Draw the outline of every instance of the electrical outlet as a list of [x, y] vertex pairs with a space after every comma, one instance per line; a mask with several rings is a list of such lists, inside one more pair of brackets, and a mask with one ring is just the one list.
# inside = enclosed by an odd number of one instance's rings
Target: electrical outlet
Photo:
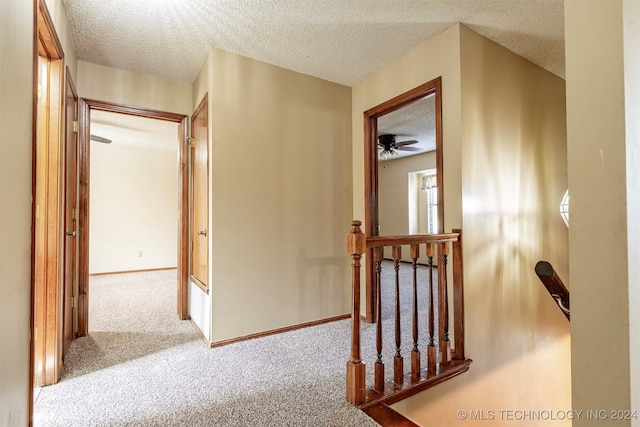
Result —
[[143, 255], [143, 251], [141, 250], [139, 251], [138, 252], [138, 257], [142, 257]]

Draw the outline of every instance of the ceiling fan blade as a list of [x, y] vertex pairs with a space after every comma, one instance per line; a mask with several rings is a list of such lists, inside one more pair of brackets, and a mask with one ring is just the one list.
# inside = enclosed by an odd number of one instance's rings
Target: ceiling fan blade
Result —
[[409, 145], [414, 144], [419, 142], [416, 140], [408, 140], [406, 141], [402, 141], [394, 143], [399, 147], [400, 146]]
[[425, 151], [421, 148], [415, 147], [412, 147], [401, 146], [397, 147], [398, 150], [407, 151], [414, 151], [416, 152], [421, 151]]
[[90, 140], [102, 143], [109, 144], [113, 141], [111, 140], [106, 138], [91, 134], [90, 136]]

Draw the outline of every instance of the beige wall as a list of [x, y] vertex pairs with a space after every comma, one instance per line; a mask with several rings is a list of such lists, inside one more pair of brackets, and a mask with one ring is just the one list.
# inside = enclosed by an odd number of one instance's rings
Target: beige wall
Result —
[[31, 266], [31, 198], [32, 180], [31, 176], [32, 116], [33, 12], [33, 2], [20, 0], [1, 0], [0, 5], [0, 86], [0, 179], [0, 259], [0, 426], [26, 426], [29, 418], [29, 359]]
[[175, 268], [177, 264], [177, 244], [178, 174], [177, 143], [178, 139], [177, 124], [169, 124], [168, 128], [174, 127], [176, 145], [174, 150], [135, 147], [130, 145], [118, 144], [116, 140], [111, 144], [91, 143], [90, 189], [90, 274], [161, 268]]
[[[431, 425], [436, 418], [439, 426], [470, 424], [457, 419], [457, 410], [485, 409], [497, 411], [501, 409], [570, 409], [570, 376], [569, 325], [534, 274], [535, 263], [542, 258], [551, 261], [568, 283], [567, 232], [558, 213], [558, 205], [567, 184], [564, 116], [564, 82], [462, 26], [455, 26], [354, 88], [354, 169], [362, 161], [362, 111], [440, 75], [443, 79], [445, 230], [461, 226], [464, 234], [466, 326], [467, 356], [474, 360], [470, 372], [395, 405], [396, 409], [423, 425]], [[381, 94], [377, 99], [363, 102], [372, 93]], [[354, 187], [363, 179], [354, 172]], [[421, 78], [416, 78], [417, 70], [423, 70]], [[406, 82], [406, 86], [398, 87], [398, 82]], [[363, 193], [355, 190], [356, 197]]]
[[[549, 260], [569, 287], [568, 262], [568, 232], [559, 214], [559, 204], [567, 187], [566, 162], [565, 82], [461, 25], [462, 159], [461, 163], [465, 269], [466, 335], [468, 354], [474, 363], [468, 376], [459, 379], [458, 386], [469, 385], [456, 392], [444, 417], [454, 425], [460, 425], [454, 408], [495, 410], [506, 409], [556, 410], [563, 411], [571, 409], [569, 324], [534, 273], [535, 264], [541, 260]], [[540, 420], [523, 421], [517, 425], [539, 426]], [[423, 416], [435, 407], [431, 404], [422, 409]], [[559, 422], [550, 424], [570, 425], [570, 421]]]
[[[213, 48], [209, 60], [211, 80], [195, 84], [199, 88], [209, 87], [211, 119], [210, 175], [211, 193], [211, 257], [212, 341], [216, 341], [348, 313], [349, 303], [348, 259], [345, 255], [344, 240], [351, 218], [351, 89], [349, 88]], [[195, 89], [194, 105], [199, 100], [203, 89]]]
[[[627, 113], [637, 112], [638, 89], [637, 82], [638, 63], [637, 42], [639, 13], [637, 3], [618, 0], [605, 2], [567, 0], [565, 4], [568, 151], [569, 185], [571, 193], [571, 213], [570, 261], [573, 286], [571, 298], [572, 320], [571, 324], [573, 405], [577, 408], [599, 408], [607, 410], [639, 409], [640, 403], [638, 392], [638, 285], [638, 259], [631, 256], [638, 254], [638, 218], [637, 203], [640, 186], [638, 178], [638, 116], [629, 115], [630, 123], [625, 123], [625, 101], [630, 109]], [[594, 248], [604, 248], [597, 251], [598, 262], [593, 262]], [[578, 425], [594, 425], [593, 421], [583, 420]], [[629, 58], [624, 57], [624, 47], [628, 48]], [[626, 421], [615, 425], [633, 425]]]
[[192, 85], [187, 83], [181, 83], [157, 77], [150, 75], [121, 70], [82, 61], [78, 61], [78, 72], [77, 87], [80, 97], [151, 109], [188, 115], [192, 112], [191, 107]]
[[[627, 198], [627, 224], [629, 279], [629, 297], [630, 305], [629, 316], [630, 330], [629, 334], [630, 340], [629, 344], [630, 350], [631, 408], [640, 408], [640, 310], [636, 309], [640, 306], [640, 264], [636, 261], [640, 259], [640, 200], [640, 141], [640, 76], [640, 52], [637, 48], [637, 42], [640, 38], [640, 2], [633, 0], [623, 0], [625, 86], [626, 146]], [[635, 419], [631, 425], [640, 427], [640, 420]]]

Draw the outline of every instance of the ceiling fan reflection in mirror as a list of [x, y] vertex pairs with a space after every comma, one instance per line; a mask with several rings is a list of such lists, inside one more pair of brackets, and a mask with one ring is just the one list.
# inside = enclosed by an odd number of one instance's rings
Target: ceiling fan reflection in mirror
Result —
[[422, 151], [422, 149], [417, 147], [407, 147], [410, 145], [418, 143], [418, 141], [416, 140], [396, 141], [396, 135], [392, 134], [383, 134], [378, 136], [378, 146], [380, 150], [379, 156], [382, 160], [386, 160], [390, 157], [395, 159], [398, 155], [398, 150], [407, 151]]
[[97, 135], [91, 134], [90, 136], [90, 140], [102, 143], [109, 144], [113, 141], [111, 140]]

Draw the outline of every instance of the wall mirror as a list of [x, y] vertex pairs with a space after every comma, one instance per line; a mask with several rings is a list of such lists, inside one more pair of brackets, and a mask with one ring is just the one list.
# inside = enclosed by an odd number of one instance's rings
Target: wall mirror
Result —
[[378, 163], [378, 194], [379, 228], [379, 235], [428, 234], [437, 233], [439, 224], [437, 211], [436, 154], [435, 93], [431, 93], [387, 114], [380, 116], [377, 121]]
[[[369, 110], [364, 113], [365, 137], [365, 217], [364, 230], [367, 236], [444, 233], [444, 225], [442, 138], [442, 107], [441, 78], [437, 78], [391, 99]], [[374, 268], [372, 253], [368, 250], [366, 260], [366, 321], [375, 321], [373, 309], [376, 297], [373, 284]]]

